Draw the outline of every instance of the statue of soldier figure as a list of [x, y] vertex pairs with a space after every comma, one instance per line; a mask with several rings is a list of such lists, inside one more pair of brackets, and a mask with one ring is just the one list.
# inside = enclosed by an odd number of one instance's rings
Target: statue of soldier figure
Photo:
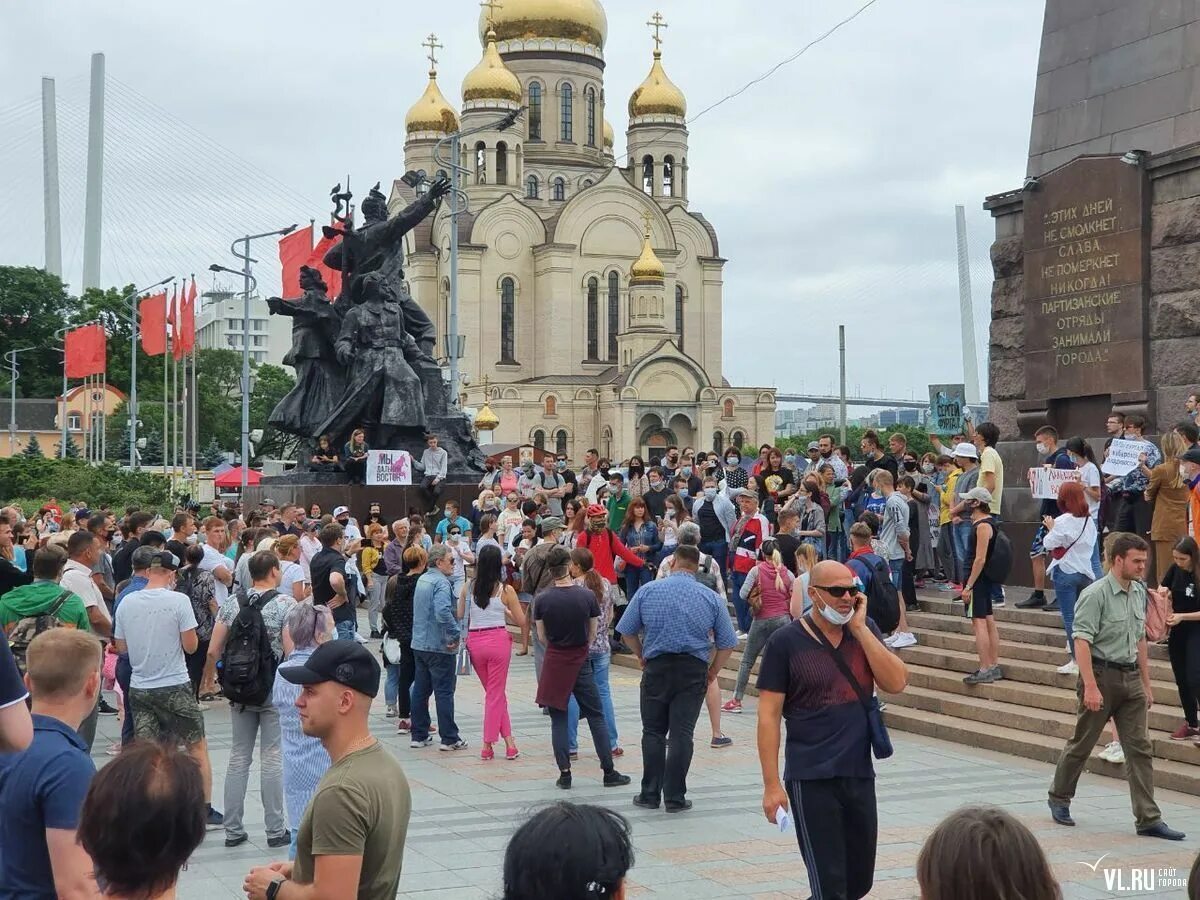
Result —
[[299, 282], [304, 294], [298, 299], [288, 301], [275, 296], [266, 300], [271, 313], [293, 317], [292, 346], [282, 361], [296, 370], [296, 385], [277, 405], [269, 417], [269, 423], [282, 431], [306, 437], [316, 437], [319, 429], [343, 394], [345, 386], [344, 371], [337, 361], [334, 340], [341, 327], [341, 318], [327, 297], [327, 287], [319, 271], [306, 265], [300, 268]]

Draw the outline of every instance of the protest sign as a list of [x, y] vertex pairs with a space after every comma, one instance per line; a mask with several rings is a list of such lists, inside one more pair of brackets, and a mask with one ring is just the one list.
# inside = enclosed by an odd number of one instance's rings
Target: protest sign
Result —
[[403, 485], [412, 485], [412, 459], [409, 452], [400, 450], [370, 450], [368, 454], [366, 473], [366, 484], [370, 486]]
[[928, 422], [928, 433], [941, 436], [950, 436], [962, 431], [965, 406], [965, 390], [962, 384], [929, 385], [930, 407], [930, 416]]
[[1028, 479], [1033, 499], [1047, 499], [1056, 500], [1058, 496], [1058, 490], [1062, 483], [1070, 481], [1080, 481], [1081, 472], [1076, 469], [1060, 469], [1040, 467], [1033, 467], [1028, 470]]
[[1112, 440], [1107, 456], [1101, 468], [1102, 472], [1107, 475], [1122, 476], [1126, 475], [1135, 469], [1139, 464], [1139, 457], [1141, 453], [1146, 452], [1147, 446], [1145, 442], [1120, 439]]

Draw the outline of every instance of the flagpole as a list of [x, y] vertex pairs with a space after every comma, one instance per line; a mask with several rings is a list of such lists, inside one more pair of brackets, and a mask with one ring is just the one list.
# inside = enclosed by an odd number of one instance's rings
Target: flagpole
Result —
[[168, 395], [168, 380], [169, 368], [167, 364], [167, 355], [170, 351], [168, 319], [169, 315], [164, 307], [164, 347], [163, 370], [163, 439], [162, 458], [163, 476], [168, 477], [169, 438], [168, 427], [169, 414]]
[[101, 373], [102, 385], [101, 426], [101, 445], [100, 462], [104, 462], [107, 458], [107, 372], [106, 369]]

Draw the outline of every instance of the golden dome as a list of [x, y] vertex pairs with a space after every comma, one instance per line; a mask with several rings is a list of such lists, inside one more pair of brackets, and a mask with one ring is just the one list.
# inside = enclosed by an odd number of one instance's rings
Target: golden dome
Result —
[[411, 134], [418, 132], [436, 132], [448, 134], [458, 131], [459, 123], [457, 114], [441, 92], [436, 81], [436, 71], [431, 70], [427, 87], [421, 98], [409, 110], [405, 119], [406, 133]]
[[478, 431], [494, 431], [500, 423], [499, 419], [486, 402], [476, 415], [474, 424]]
[[615, 134], [612, 125], [605, 119], [603, 123], [603, 140], [605, 149], [614, 147], [615, 141]]
[[654, 115], [667, 115], [685, 118], [687, 110], [686, 100], [682, 92], [667, 76], [661, 63], [661, 51], [656, 49], [651, 70], [645, 81], [634, 91], [629, 102], [629, 114], [631, 118]]
[[491, 14], [486, 7], [480, 12], [479, 29], [481, 43], [486, 44], [489, 20], [493, 21], [498, 40], [503, 41], [515, 39], [554, 38], [578, 41], [603, 49], [607, 34], [607, 17], [599, 0], [505, 0], [503, 6], [498, 5]]
[[662, 283], [665, 279], [665, 267], [651, 246], [649, 228], [647, 227], [641, 254], [631, 267], [631, 281], [651, 281]]
[[519, 103], [523, 96], [522, 86], [516, 75], [505, 65], [496, 48], [494, 31], [489, 31], [483, 57], [477, 66], [467, 74], [462, 85], [463, 102], [482, 99], [511, 101]]

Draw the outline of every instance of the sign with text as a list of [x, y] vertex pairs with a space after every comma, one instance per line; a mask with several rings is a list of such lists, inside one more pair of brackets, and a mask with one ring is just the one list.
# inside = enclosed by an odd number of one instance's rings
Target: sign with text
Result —
[[1029, 468], [1027, 476], [1033, 498], [1057, 500], [1060, 486], [1066, 482], [1080, 480], [1080, 471], [1076, 469], [1062, 469], [1040, 467]]
[[366, 469], [366, 484], [370, 486], [406, 486], [412, 484], [412, 457], [408, 451], [398, 450], [369, 450]]
[[1122, 476], [1126, 475], [1135, 469], [1139, 464], [1139, 455], [1147, 450], [1144, 442], [1118, 439], [1112, 441], [1107, 451], [1107, 455], [1101, 468], [1102, 473], [1107, 475]]
[[966, 410], [965, 389], [964, 384], [941, 384], [929, 386], [930, 408], [930, 416], [928, 424], [928, 433], [940, 436], [950, 436], [962, 431], [964, 415]]
[[1148, 244], [1145, 171], [1113, 157], [1081, 158], [1039, 178], [1036, 188], [1026, 193], [1024, 203], [1024, 323], [1027, 399], [1048, 399], [1132, 392], [1146, 390], [1146, 343]]

